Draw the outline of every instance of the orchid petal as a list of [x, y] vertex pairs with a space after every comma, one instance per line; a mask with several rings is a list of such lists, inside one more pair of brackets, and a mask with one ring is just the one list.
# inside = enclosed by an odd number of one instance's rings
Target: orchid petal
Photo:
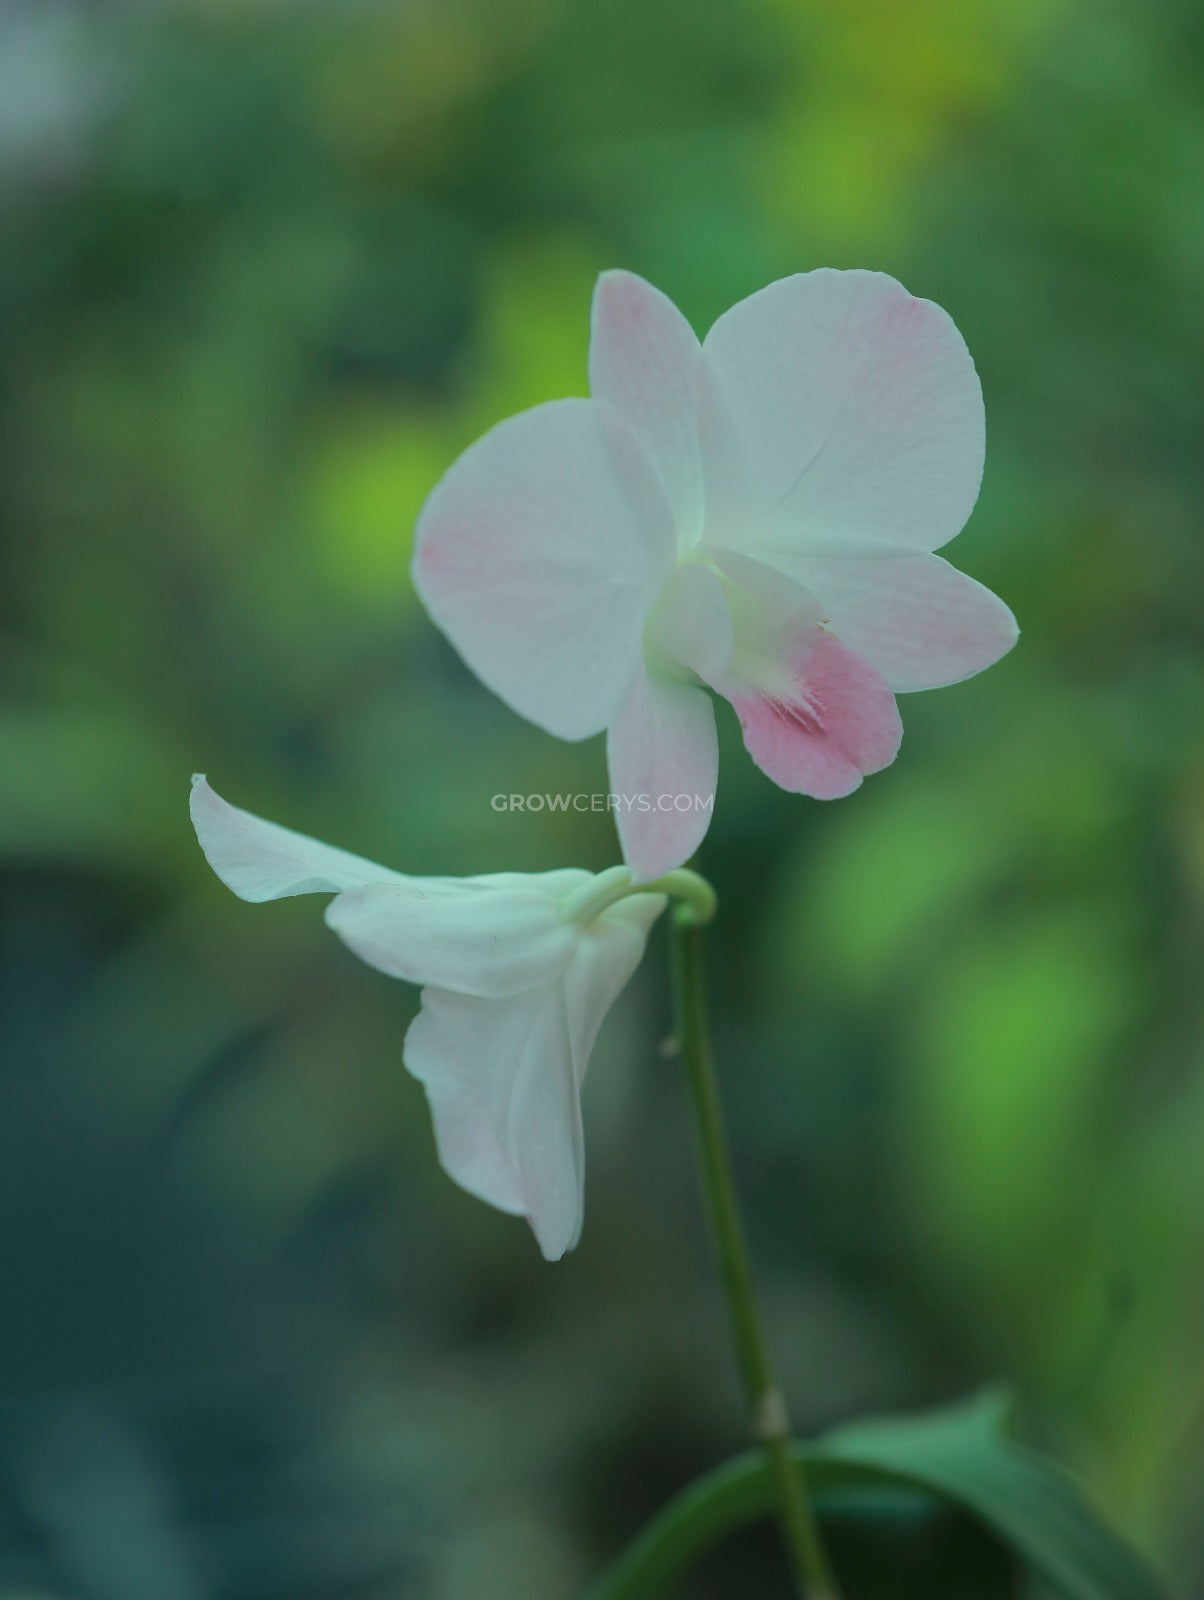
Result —
[[472, 878], [408, 877], [255, 816], [223, 801], [199, 775], [194, 781], [190, 808], [203, 851], [221, 880], [243, 899], [258, 902], [303, 893], [336, 894], [326, 913], [327, 924], [366, 962], [394, 977], [487, 996], [511, 994], [560, 974], [571, 956], [574, 933], [559, 909], [566, 898], [589, 882], [592, 874], [576, 868], [538, 874], [499, 874]]
[[718, 771], [718, 745], [713, 706], [703, 689], [653, 674], [641, 667], [607, 735], [611, 790], [618, 800], [615, 817], [624, 856], [635, 881], [649, 881], [683, 864], [701, 843], [710, 822]]
[[807, 557], [790, 561], [787, 569], [807, 584], [819, 597], [830, 629], [843, 643], [873, 665], [896, 692], [934, 688], [961, 681], [992, 665], [1012, 647], [1019, 634], [1011, 609], [991, 591], [935, 555], [889, 555], [855, 557]]
[[423, 990], [421, 1011], [408, 1030], [405, 1043], [406, 1068], [426, 1087], [440, 1160], [448, 1174], [469, 1192], [504, 1211], [527, 1216], [544, 1257], [555, 1261], [579, 1238], [583, 1208], [584, 1150], [580, 1105], [564, 986], [556, 982], [501, 1000], [486, 1000], [429, 987]]
[[306, 893], [338, 893], [370, 883], [406, 881], [400, 875], [366, 860], [255, 816], [222, 800], [212, 789], [203, 774], [193, 778], [189, 809], [204, 855], [222, 882], [244, 901], [259, 902]]
[[860, 784], [862, 776], [891, 763], [897, 752], [903, 731], [893, 693], [876, 670], [823, 628], [821, 604], [811, 590], [756, 560], [732, 551], [717, 551], [714, 560], [725, 581], [725, 598], [730, 609], [732, 645], [727, 673], [708, 680], [736, 709], [748, 750], [759, 766], [782, 787], [826, 800], [847, 795]]
[[701, 346], [688, 322], [668, 297], [637, 275], [624, 271], [607, 271], [599, 277], [593, 299], [589, 370], [591, 395], [616, 407], [634, 432], [657, 471], [675, 517], [680, 547], [696, 544], [702, 528], [702, 484], [697, 417], [697, 379]]
[[864, 660], [818, 627], [801, 634], [782, 663], [785, 681], [770, 688], [737, 684], [721, 688], [737, 712], [747, 749], [758, 766], [783, 788], [825, 800], [844, 797], [859, 786], [863, 777], [890, 764], [896, 756], [903, 732], [894, 696], [880, 675]]
[[706, 540], [760, 554], [765, 541], [823, 554], [838, 554], [859, 542], [928, 553], [958, 534], [976, 501], [984, 462], [984, 421], [981, 386], [963, 339], [947, 313], [931, 302], [914, 298], [893, 278], [876, 272], [821, 269], [779, 280], [735, 305], [716, 321], [703, 343], [703, 446], [708, 504]]
[[639, 966], [652, 925], [668, 905], [664, 894], [640, 894], [627, 897], [611, 907], [583, 931], [564, 981], [575, 1077], [580, 1088], [603, 1020]]
[[556, 1260], [579, 1241], [583, 1214], [584, 1156], [580, 1090], [601, 1023], [642, 959], [650, 926], [667, 904], [663, 895], [636, 895], [619, 902], [581, 931], [563, 980], [501, 1000], [489, 1001], [428, 987], [405, 1042], [405, 1065], [426, 1086], [441, 1163], [452, 1178], [468, 1191], [505, 1212], [527, 1216], [545, 1258]]
[[674, 549], [673, 520], [654, 472], [626, 424], [610, 407], [586, 400], [563, 400], [534, 408], [499, 424], [462, 454], [431, 492], [419, 520], [412, 574], [429, 612], [474, 672], [512, 708], [556, 735], [574, 740], [602, 731], [618, 706], [639, 660], [645, 616], [671, 567]]
[[[326, 910], [326, 923], [360, 959], [388, 975], [406, 981], [488, 998], [513, 995], [557, 978], [571, 959], [575, 933], [556, 899], [528, 883], [506, 889], [480, 880], [417, 879], [401, 883], [371, 885], [339, 895]], [[590, 873], [576, 873], [577, 887], [589, 882]]]

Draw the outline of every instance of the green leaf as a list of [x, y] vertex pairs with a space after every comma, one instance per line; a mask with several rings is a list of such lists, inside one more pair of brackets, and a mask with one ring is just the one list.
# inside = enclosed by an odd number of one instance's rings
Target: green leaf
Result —
[[1057, 1594], [1068, 1600], [1161, 1600], [1163, 1588], [1144, 1562], [1100, 1519], [1072, 1478], [1054, 1463], [1008, 1438], [1004, 1429], [1009, 1402], [996, 1391], [970, 1403], [917, 1417], [855, 1424], [831, 1434], [819, 1444], [817, 1466], [839, 1463], [875, 1477], [910, 1483], [965, 1509], [984, 1523]]
[[[994, 1390], [967, 1403], [922, 1415], [851, 1424], [795, 1451], [820, 1510], [837, 1495], [846, 1514], [859, 1497], [869, 1510], [885, 1490], [912, 1489], [969, 1514], [994, 1535], [1052, 1594], [1067, 1600], [1164, 1600], [1165, 1590], [1143, 1560], [1100, 1519], [1072, 1478], [1051, 1461], [1008, 1438], [1005, 1429], [1007, 1399]], [[612, 1570], [593, 1589], [590, 1600], [648, 1600], [667, 1591], [708, 1548], [732, 1532], [773, 1513], [772, 1485], [763, 1458], [755, 1451], [736, 1458], [691, 1485], [641, 1533]]]

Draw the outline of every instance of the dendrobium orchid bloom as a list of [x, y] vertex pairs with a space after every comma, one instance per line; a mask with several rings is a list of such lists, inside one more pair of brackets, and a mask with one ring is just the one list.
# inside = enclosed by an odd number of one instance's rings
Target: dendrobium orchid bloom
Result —
[[634, 892], [625, 867], [597, 876], [579, 869], [454, 879], [407, 877], [232, 807], [201, 777], [194, 778], [190, 813], [203, 851], [219, 878], [243, 900], [259, 902], [307, 892], [335, 895], [325, 911], [326, 922], [359, 958], [390, 976], [423, 985], [420, 1011], [405, 1036], [404, 1063], [427, 1091], [441, 1164], [459, 1185], [502, 1211], [527, 1217], [544, 1257], [555, 1260], [577, 1243], [582, 1226], [584, 1162], [580, 1091], [588, 1060], [603, 1019], [641, 961], [650, 927], [667, 903], [664, 893]]
[[1018, 629], [1005, 603], [932, 553], [961, 530], [977, 498], [985, 456], [982, 388], [966, 346], [948, 314], [880, 272], [819, 270], [777, 281], [721, 315], [701, 345], [675, 305], [643, 279], [620, 270], [602, 274], [594, 296], [589, 364], [591, 399], [554, 400], [502, 422], [468, 449], [433, 490], [418, 522], [413, 574], [426, 607], [471, 668], [514, 709], [557, 736], [577, 740], [607, 729], [610, 782], [625, 857], [637, 880], [651, 880], [689, 858], [707, 829], [710, 805], [677, 805], [676, 797], [713, 795], [719, 758], [710, 688], [733, 703], [752, 759], [782, 787], [826, 800], [846, 795], [896, 756], [902, 730], [894, 693], [946, 685], [985, 669], [1012, 646]]

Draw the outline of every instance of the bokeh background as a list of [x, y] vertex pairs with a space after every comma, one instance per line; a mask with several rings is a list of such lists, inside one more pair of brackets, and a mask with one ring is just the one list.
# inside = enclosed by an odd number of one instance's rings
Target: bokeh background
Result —
[[[605, 817], [495, 814], [492, 794], [606, 789], [602, 743], [557, 744], [487, 697], [421, 612], [406, 576], [413, 517], [438, 474], [486, 426], [527, 404], [584, 390], [589, 296], [598, 270], [624, 264], [666, 289], [698, 327], [774, 276], [821, 264], [883, 268], [952, 311], [980, 365], [989, 415], [987, 479], [953, 559], [1011, 601], [1025, 633], [1006, 663], [968, 685], [904, 700], [907, 736], [896, 767], [832, 807], [782, 795], [750, 765], [724, 706], [722, 785], [702, 864], [724, 901], [710, 949], [720, 1068], [774, 1338], [800, 1426], [944, 1400], [999, 1376], [1018, 1386], [1023, 1430], [1062, 1456], [1186, 1598], [1204, 1593], [1204, 567], [1200, 517], [1204, 268], [1204, 22], [1193, 0], [714, 0], [430, 0], [249, 5], [0, 3], [0, 1594], [7, 1600], [447, 1600], [574, 1596], [649, 1512], [741, 1442], [740, 1408], [696, 1201], [681, 1084], [656, 1047], [668, 1025], [660, 941], [607, 1027], [587, 1084], [587, 1227], [578, 1252], [548, 1268], [522, 1225], [463, 1196], [438, 1170], [423, 1095], [400, 1065], [415, 993], [362, 967], [324, 931], [316, 901], [244, 906], [206, 869], [186, 820], [188, 775], [200, 769], [233, 801], [415, 873], [610, 864], [616, 845]], [[733, 1545], [688, 1591], [695, 1596], [783, 1593], [769, 1536]], [[912, 1593], [902, 1564], [881, 1593]]]

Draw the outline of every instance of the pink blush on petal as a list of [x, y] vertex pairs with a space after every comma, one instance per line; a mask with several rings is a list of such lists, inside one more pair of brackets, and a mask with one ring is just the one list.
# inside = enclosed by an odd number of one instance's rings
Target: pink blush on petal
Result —
[[832, 636], [817, 627], [793, 645], [790, 663], [790, 689], [785, 693], [764, 693], [742, 686], [727, 695], [739, 718], [746, 746], [756, 764], [784, 789], [822, 799], [843, 798], [859, 786], [863, 776], [889, 765], [897, 754], [903, 731], [894, 695], [876, 670]]

